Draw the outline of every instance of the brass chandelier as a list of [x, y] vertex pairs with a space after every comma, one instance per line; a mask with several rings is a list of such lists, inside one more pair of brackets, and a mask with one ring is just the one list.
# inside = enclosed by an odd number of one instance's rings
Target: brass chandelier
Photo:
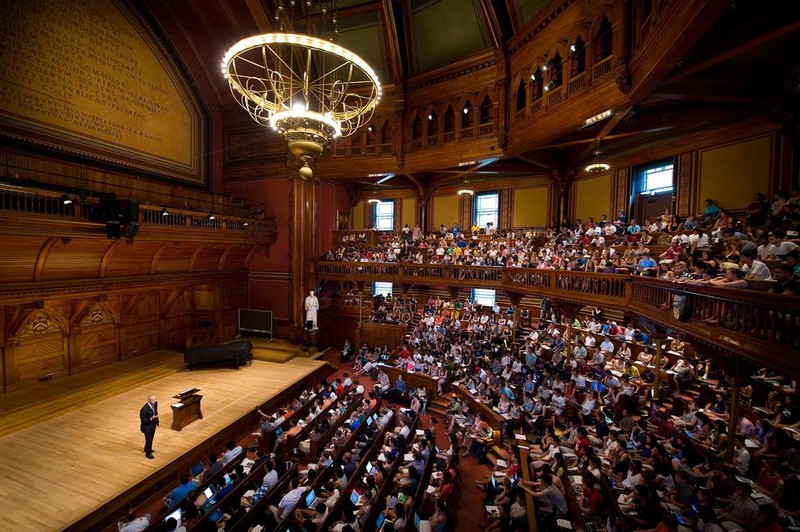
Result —
[[[381, 88], [377, 75], [365, 61], [355, 54], [333, 42], [309, 35], [282, 32], [264, 34], [243, 39], [230, 48], [223, 59], [222, 70], [237, 101], [257, 123], [270, 127], [282, 134], [287, 141], [290, 153], [300, 165], [298, 172], [302, 179], [312, 179], [313, 171], [309, 165], [333, 139], [352, 135], [369, 120], [381, 97]], [[275, 18], [279, 21], [279, 14], [284, 13], [283, 0], [279, 0]], [[322, 2], [320, 12], [328, 14], [328, 2]], [[335, 10], [333, 14], [334, 34], [338, 32]], [[295, 9], [295, 1], [291, 0], [291, 10]]]

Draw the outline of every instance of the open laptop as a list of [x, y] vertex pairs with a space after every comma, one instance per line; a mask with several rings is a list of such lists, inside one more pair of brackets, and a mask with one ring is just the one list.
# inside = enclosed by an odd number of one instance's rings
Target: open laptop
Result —
[[164, 521], [166, 521], [171, 518], [174, 518], [177, 522], [177, 526], [180, 527], [181, 525], [182, 514], [182, 510], [179, 508], [169, 514], [165, 516]]
[[305, 498], [306, 507], [309, 508], [313, 508], [315, 504], [317, 497], [314, 489], [311, 489], [308, 493]]
[[276, 438], [280, 436], [283, 432], [283, 429], [279, 427], [273, 431], [273, 433]]
[[223, 516], [223, 512], [219, 509], [217, 509], [209, 515], [209, 520], [214, 523], [217, 523]]
[[360, 496], [359, 495], [354, 489], [351, 493], [350, 498], [351, 502], [356, 506], [361, 506], [363, 503]]
[[204, 469], [204, 467], [202, 461], [201, 461], [191, 467], [190, 470], [191, 475], [193, 478], [198, 476]]

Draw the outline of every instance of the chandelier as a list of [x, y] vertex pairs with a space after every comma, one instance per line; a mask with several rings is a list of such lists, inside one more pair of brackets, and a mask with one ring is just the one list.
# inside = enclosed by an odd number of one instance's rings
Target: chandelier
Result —
[[598, 138], [596, 147], [593, 151], [593, 162], [589, 164], [585, 167], [585, 171], [592, 173], [598, 173], [607, 171], [610, 169], [610, 165], [602, 161], [601, 159], [603, 152], [600, 147], [600, 142]]
[[381, 96], [381, 88], [377, 76], [370, 66], [357, 55], [334, 43], [313, 36], [291, 33], [270, 33], [243, 39], [230, 48], [224, 57], [222, 71], [235, 98], [257, 123], [270, 127], [285, 137], [290, 152], [299, 163], [299, 175], [304, 179], [312, 179], [313, 172], [309, 165], [333, 139], [351, 135], [369, 120]]

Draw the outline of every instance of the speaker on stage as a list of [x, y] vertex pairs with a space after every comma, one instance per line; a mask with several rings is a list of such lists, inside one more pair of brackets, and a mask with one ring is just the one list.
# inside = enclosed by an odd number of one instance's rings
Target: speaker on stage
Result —
[[106, 231], [108, 239], [121, 239], [121, 234], [122, 228], [120, 222], [115, 220], [110, 220], [106, 222]]
[[133, 240], [139, 229], [139, 223], [131, 221], [124, 224], [121, 229], [121, 236], [131, 241]]

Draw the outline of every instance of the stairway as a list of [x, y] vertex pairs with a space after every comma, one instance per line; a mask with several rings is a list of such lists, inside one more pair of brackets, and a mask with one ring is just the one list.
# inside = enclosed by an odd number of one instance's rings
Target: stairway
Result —
[[448, 404], [449, 402], [448, 398], [448, 394], [443, 395], [445, 396], [440, 396], [429, 404], [427, 409], [429, 413], [436, 414], [444, 417], [446, 413]]

